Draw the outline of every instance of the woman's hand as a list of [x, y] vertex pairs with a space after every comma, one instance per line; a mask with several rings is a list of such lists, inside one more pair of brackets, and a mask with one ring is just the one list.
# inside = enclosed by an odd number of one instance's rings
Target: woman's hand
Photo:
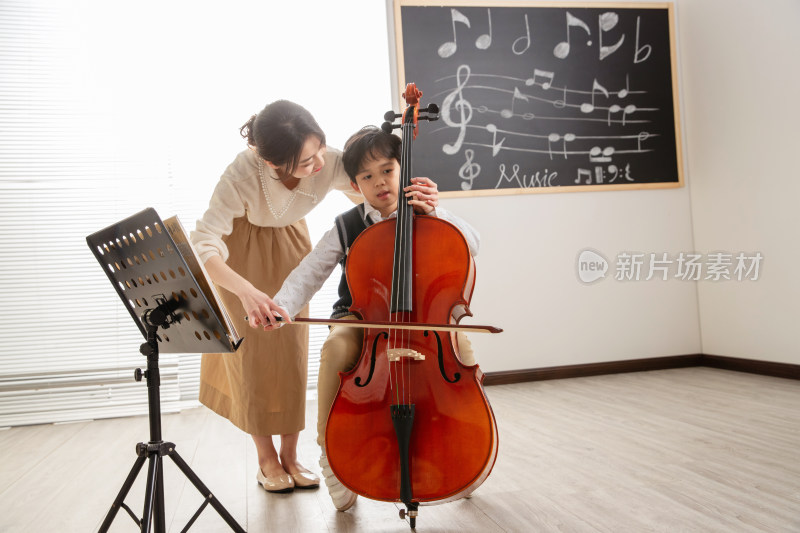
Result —
[[272, 311], [273, 318], [283, 317], [281, 321], [276, 320], [272, 321], [264, 321], [263, 326], [263, 331], [269, 331], [277, 329], [283, 326], [284, 324], [291, 323], [292, 321], [287, 312], [283, 309], [279, 307], [275, 306]]
[[266, 294], [251, 285], [238, 295], [243, 307], [247, 313], [249, 325], [254, 328], [262, 327], [266, 330], [277, 329], [282, 324], [276, 321], [277, 316], [281, 316], [286, 323], [291, 322], [291, 318], [285, 309], [280, 307]]
[[212, 255], [205, 263], [205, 267], [212, 281], [233, 293], [238, 297], [246, 313], [249, 325], [254, 328], [261, 327], [275, 329], [281, 325], [274, 318], [279, 315], [287, 322], [292, 322], [287, 311], [279, 307], [269, 296], [258, 289], [228, 266], [219, 255]]
[[432, 212], [438, 204], [438, 187], [436, 183], [427, 177], [416, 177], [411, 180], [412, 184], [404, 189], [406, 198], [409, 198], [408, 203], [414, 207], [415, 212], [422, 214], [428, 214]]

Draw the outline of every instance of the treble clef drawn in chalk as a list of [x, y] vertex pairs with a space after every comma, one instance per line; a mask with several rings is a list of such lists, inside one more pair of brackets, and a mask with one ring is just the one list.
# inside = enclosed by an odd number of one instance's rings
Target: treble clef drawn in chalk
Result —
[[461, 188], [466, 191], [471, 190], [473, 182], [478, 176], [480, 174], [481, 168], [478, 163], [473, 162], [474, 152], [472, 149], [466, 149], [465, 152], [466, 160], [459, 170], [459, 177], [463, 180], [461, 184]]
[[[456, 141], [452, 144], [445, 144], [442, 148], [443, 152], [449, 155], [453, 155], [459, 151], [464, 140], [467, 126], [471, 120], [472, 116], [472, 107], [470, 103], [463, 98], [462, 90], [466, 85], [470, 75], [470, 67], [465, 64], [458, 67], [456, 77], [457, 87], [445, 99], [442, 105], [441, 116], [444, 123], [451, 127], [459, 128], [459, 132]], [[460, 121], [454, 121], [451, 114], [453, 106], [460, 114]]]

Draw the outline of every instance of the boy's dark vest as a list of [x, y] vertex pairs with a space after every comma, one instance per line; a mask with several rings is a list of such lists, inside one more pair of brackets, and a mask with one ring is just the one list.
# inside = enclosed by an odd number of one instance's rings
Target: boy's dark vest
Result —
[[347, 283], [345, 271], [346, 260], [349, 253], [350, 248], [355, 240], [366, 228], [373, 223], [369, 220], [365, 221], [364, 212], [364, 204], [362, 203], [350, 210], [336, 217], [336, 225], [340, 242], [345, 253], [343, 257], [339, 263], [342, 269], [342, 273], [338, 290], [339, 298], [334, 305], [331, 317], [335, 319], [350, 314], [349, 308], [352, 304], [352, 297]]

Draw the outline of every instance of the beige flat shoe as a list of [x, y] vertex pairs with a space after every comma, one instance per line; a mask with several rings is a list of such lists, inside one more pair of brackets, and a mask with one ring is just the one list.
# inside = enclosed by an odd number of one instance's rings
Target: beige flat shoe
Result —
[[320, 484], [320, 480], [319, 477], [312, 473], [307, 471], [301, 472], [291, 475], [295, 485], [295, 488], [302, 489], [307, 489], [318, 488]]
[[294, 480], [292, 476], [286, 473], [275, 476], [265, 477], [260, 468], [257, 474], [257, 479], [259, 483], [267, 492], [276, 493], [286, 493], [294, 491], [295, 485]]

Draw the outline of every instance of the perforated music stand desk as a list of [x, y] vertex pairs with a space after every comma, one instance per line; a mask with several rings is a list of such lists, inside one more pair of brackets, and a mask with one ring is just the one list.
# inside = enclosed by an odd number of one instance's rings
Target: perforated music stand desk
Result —
[[[145, 533], [150, 531], [154, 520], [156, 533], [165, 533], [163, 474], [162, 457], [168, 455], [206, 499], [183, 529], [188, 530], [209, 503], [235, 532], [245, 532], [175, 450], [175, 444], [162, 441], [160, 413], [160, 378], [158, 364], [159, 351], [170, 353], [214, 353], [235, 351], [241, 342], [191, 246], [179, 221], [174, 217], [165, 224], [153, 208], [149, 208], [87, 237], [87, 242], [146, 341], [139, 349], [147, 358], [147, 371], [136, 369], [135, 378], [138, 382], [146, 376], [149, 409], [150, 441], [136, 445], [137, 459], [100, 528], [101, 533], [107, 531], [120, 508], [124, 508]], [[143, 514], [140, 520], [123, 501], [147, 458], [149, 462]]]

